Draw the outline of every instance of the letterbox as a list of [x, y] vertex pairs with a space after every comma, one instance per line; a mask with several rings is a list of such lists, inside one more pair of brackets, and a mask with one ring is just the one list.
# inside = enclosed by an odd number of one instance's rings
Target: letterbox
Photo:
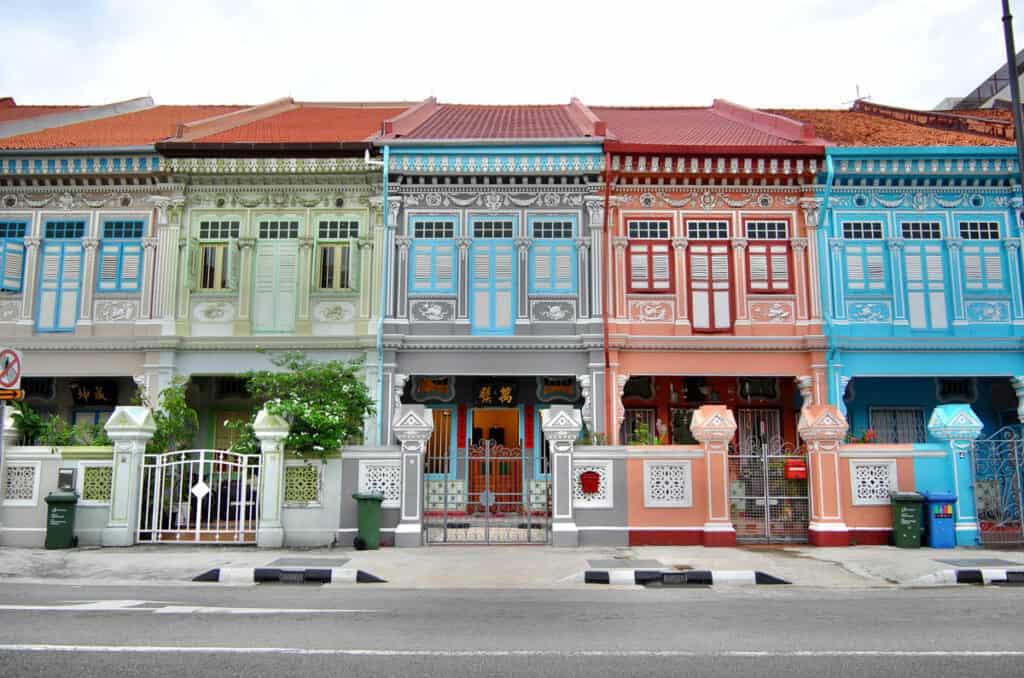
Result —
[[582, 493], [587, 495], [598, 494], [600, 487], [600, 475], [594, 471], [584, 471], [579, 477]]
[[786, 480], [807, 480], [807, 466], [805, 458], [793, 458], [784, 460], [784, 476]]

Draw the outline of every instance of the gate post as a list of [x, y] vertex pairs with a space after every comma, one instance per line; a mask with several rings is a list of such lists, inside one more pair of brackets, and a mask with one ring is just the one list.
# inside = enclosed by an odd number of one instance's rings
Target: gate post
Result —
[[423, 467], [426, 444], [434, 430], [433, 412], [422, 405], [400, 405], [393, 420], [392, 431], [400, 442], [401, 452], [400, 520], [395, 530], [395, 547], [416, 547], [422, 545]]
[[725, 405], [704, 405], [697, 409], [691, 421], [691, 433], [703, 446], [707, 488], [708, 510], [702, 534], [702, 545], [707, 546], [734, 546], [736, 542], [736, 534], [730, 513], [728, 474], [728, 446], [735, 433], [737, 427], [733, 413]]
[[261, 409], [257, 414], [253, 424], [254, 436], [259, 440], [262, 455], [260, 473], [259, 507], [260, 513], [257, 529], [257, 547], [278, 548], [283, 547], [284, 533], [281, 517], [284, 487], [284, 450], [283, 439], [289, 434], [289, 425], [282, 417], [268, 413], [265, 409]]
[[554, 405], [549, 408], [541, 411], [541, 424], [544, 435], [550, 445], [551, 462], [550, 467], [552, 486], [552, 545], [574, 547], [579, 545], [579, 532], [574, 520], [573, 503], [575, 476], [573, 464], [573, 453], [574, 443], [582, 429], [582, 412], [568, 405]]
[[[930, 435], [947, 443], [949, 447], [949, 462], [951, 469], [953, 489], [958, 498], [954, 506], [956, 544], [973, 546], [979, 544], [979, 531], [974, 492], [974, 475], [970, 449], [973, 442], [979, 437], [983, 424], [968, 404], [947, 404], [937, 406], [929, 419], [928, 428]], [[949, 488], [925, 488], [937, 490]]]
[[810, 405], [802, 408], [798, 425], [798, 433], [806, 443], [808, 454], [808, 489], [810, 509], [810, 519], [808, 527], [808, 542], [816, 546], [849, 546], [849, 530], [843, 519], [843, 499], [841, 495], [839, 459], [840, 445], [848, 430], [848, 421], [835, 405]]
[[113, 443], [113, 471], [108, 522], [101, 534], [101, 545], [106, 546], [128, 546], [135, 544], [139, 520], [142, 464], [145, 448], [157, 429], [150, 408], [134, 406], [118, 406], [108, 420], [104, 428]]

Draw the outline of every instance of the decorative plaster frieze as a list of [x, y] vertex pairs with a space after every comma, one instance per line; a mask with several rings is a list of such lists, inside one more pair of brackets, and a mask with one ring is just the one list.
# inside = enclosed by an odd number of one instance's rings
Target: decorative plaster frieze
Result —
[[519, 186], [517, 192], [499, 192], [488, 186], [482, 186], [479, 190], [441, 191], [403, 194], [406, 207], [427, 207], [432, 208], [455, 207], [477, 207], [493, 210], [503, 208], [530, 207], [555, 208], [560, 207], [582, 207], [584, 203], [584, 196], [578, 189], [573, 191], [524, 191]]
[[138, 302], [131, 300], [99, 300], [95, 302], [93, 317], [96, 322], [125, 322], [135, 320], [138, 316]]
[[455, 305], [456, 303], [454, 299], [415, 299], [410, 302], [409, 310], [410, 318], [415, 321], [426, 322], [449, 322], [453, 320], [455, 316]]
[[533, 298], [530, 302], [530, 318], [537, 322], [575, 322], [577, 316], [575, 299]]
[[348, 322], [354, 319], [356, 315], [356, 308], [354, 303], [347, 301], [322, 301], [313, 306], [313, 316], [317, 321], [329, 323]]

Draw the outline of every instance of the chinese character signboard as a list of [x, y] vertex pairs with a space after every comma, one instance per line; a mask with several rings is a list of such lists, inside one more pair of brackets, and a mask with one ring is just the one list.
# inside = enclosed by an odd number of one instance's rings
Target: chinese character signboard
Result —
[[579, 398], [579, 391], [577, 379], [573, 376], [567, 377], [537, 377], [537, 398], [540, 402], [549, 403], [575, 403]]
[[455, 396], [454, 377], [414, 376], [412, 384], [412, 399], [417, 402], [450, 402]]
[[116, 380], [110, 379], [80, 379], [69, 384], [75, 406], [116, 406], [118, 402], [118, 389]]
[[517, 385], [513, 382], [488, 381], [474, 383], [474, 404], [479, 407], [511, 407], [517, 404]]

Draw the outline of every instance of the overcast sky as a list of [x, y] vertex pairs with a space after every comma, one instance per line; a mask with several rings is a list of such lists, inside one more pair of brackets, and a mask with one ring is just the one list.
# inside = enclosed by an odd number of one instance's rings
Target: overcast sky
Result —
[[[582, 2], [559, 0], [222, 1], [218, 0], [0, 0], [5, 56], [0, 62], [0, 93], [24, 104], [100, 103], [151, 94], [158, 103], [253, 104], [288, 95], [303, 100], [418, 100], [434, 94], [441, 101], [461, 103], [560, 103], [576, 95], [589, 104], [707, 105], [715, 97], [759, 107], [843, 107], [860, 92], [877, 102], [929, 109], [946, 96], [964, 96], [1005, 61], [1000, 0], [597, 0]], [[1018, 47], [1024, 45], [1023, 20], [1015, 16]], [[1014, 12], [1024, 17], [1024, 0], [1014, 0]]]

